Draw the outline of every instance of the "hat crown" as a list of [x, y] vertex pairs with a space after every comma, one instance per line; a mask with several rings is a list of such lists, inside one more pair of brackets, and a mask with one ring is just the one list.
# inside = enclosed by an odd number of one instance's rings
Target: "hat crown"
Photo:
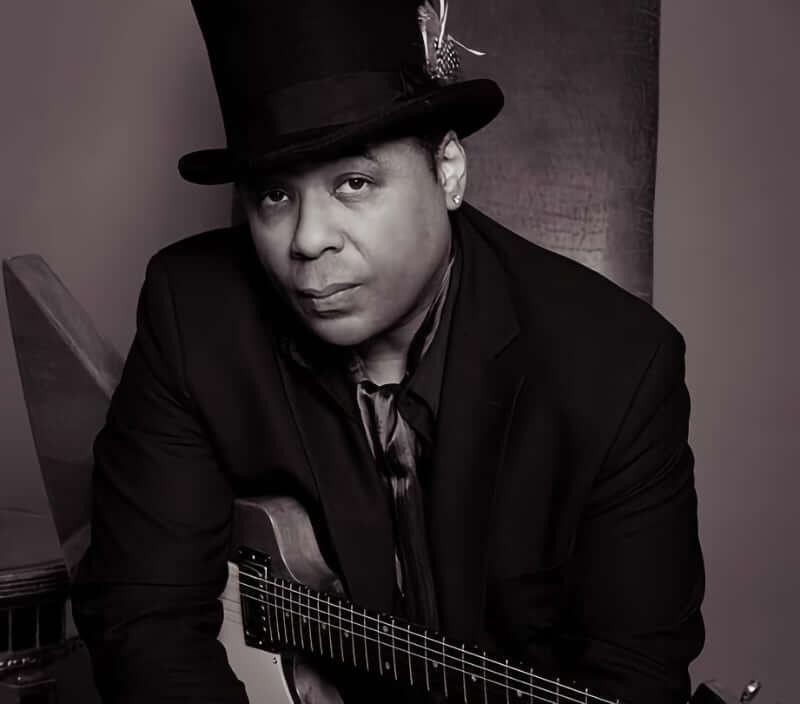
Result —
[[218, 90], [230, 97], [238, 96], [244, 98], [329, 76], [361, 72], [390, 71], [412, 66], [422, 66], [425, 57], [416, 14], [417, 0], [372, 1], [338, 0], [290, 0], [284, 3], [266, 2], [262, 0], [192, 0], [205, 41]]

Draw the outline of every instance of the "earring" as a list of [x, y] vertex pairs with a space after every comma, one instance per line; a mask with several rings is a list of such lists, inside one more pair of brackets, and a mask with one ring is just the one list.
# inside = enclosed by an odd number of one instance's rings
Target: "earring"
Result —
[[459, 205], [461, 201], [461, 195], [457, 194], [454, 194], [452, 198], [453, 202], [455, 205]]

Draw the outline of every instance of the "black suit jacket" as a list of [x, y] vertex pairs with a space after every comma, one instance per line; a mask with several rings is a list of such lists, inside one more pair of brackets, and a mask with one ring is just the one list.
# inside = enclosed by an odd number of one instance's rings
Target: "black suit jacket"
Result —
[[[452, 639], [483, 642], [606, 696], [647, 704], [685, 703], [689, 692], [688, 664], [702, 649], [703, 564], [698, 543], [692, 453], [687, 442], [690, 402], [684, 379], [684, 339], [656, 310], [588, 268], [526, 241], [465, 204], [453, 217], [463, 237], [463, 273], [454, 311], [441, 397], [430, 499], [431, 548], [444, 632]], [[92, 653], [99, 687], [108, 702], [242, 702], [245, 698], [216, 639], [223, 612], [216, 599], [225, 581], [232, 501], [236, 494], [290, 493], [302, 499], [329, 540], [326, 549], [356, 602], [389, 611], [393, 580], [391, 522], [381, 481], [365, 467], [348, 462], [364, 450], [352, 426], [360, 421], [337, 411], [312, 380], [286, 365], [276, 350], [276, 333], [286, 312], [268, 285], [245, 226], [200, 234], [169, 245], [150, 259], [138, 306], [136, 334], [103, 429], [96, 439], [92, 545], [82, 565], [73, 599], [75, 620]]]

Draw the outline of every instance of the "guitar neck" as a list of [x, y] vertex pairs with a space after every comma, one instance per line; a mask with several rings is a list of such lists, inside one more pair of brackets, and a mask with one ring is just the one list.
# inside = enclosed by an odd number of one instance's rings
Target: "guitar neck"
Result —
[[337, 662], [458, 701], [488, 704], [518, 702], [560, 704], [616, 704], [610, 700], [538, 675], [533, 670], [461, 643], [451, 643], [443, 636], [396, 617], [365, 609], [337, 596], [318, 592], [304, 585], [271, 576], [267, 560], [253, 552], [252, 558], [239, 562], [239, 586], [245, 641], [250, 646], [270, 651], [293, 650], [322, 656]]

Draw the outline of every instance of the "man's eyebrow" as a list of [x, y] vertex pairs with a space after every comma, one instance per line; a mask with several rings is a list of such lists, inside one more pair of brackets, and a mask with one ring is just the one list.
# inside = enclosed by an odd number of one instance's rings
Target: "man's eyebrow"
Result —
[[376, 165], [380, 165], [380, 161], [374, 152], [372, 146], [366, 145], [344, 153], [332, 160], [333, 163], [349, 159], [355, 159], [362, 158]]
[[380, 163], [371, 146], [367, 146], [360, 150], [359, 155], [369, 161], [377, 165]]

